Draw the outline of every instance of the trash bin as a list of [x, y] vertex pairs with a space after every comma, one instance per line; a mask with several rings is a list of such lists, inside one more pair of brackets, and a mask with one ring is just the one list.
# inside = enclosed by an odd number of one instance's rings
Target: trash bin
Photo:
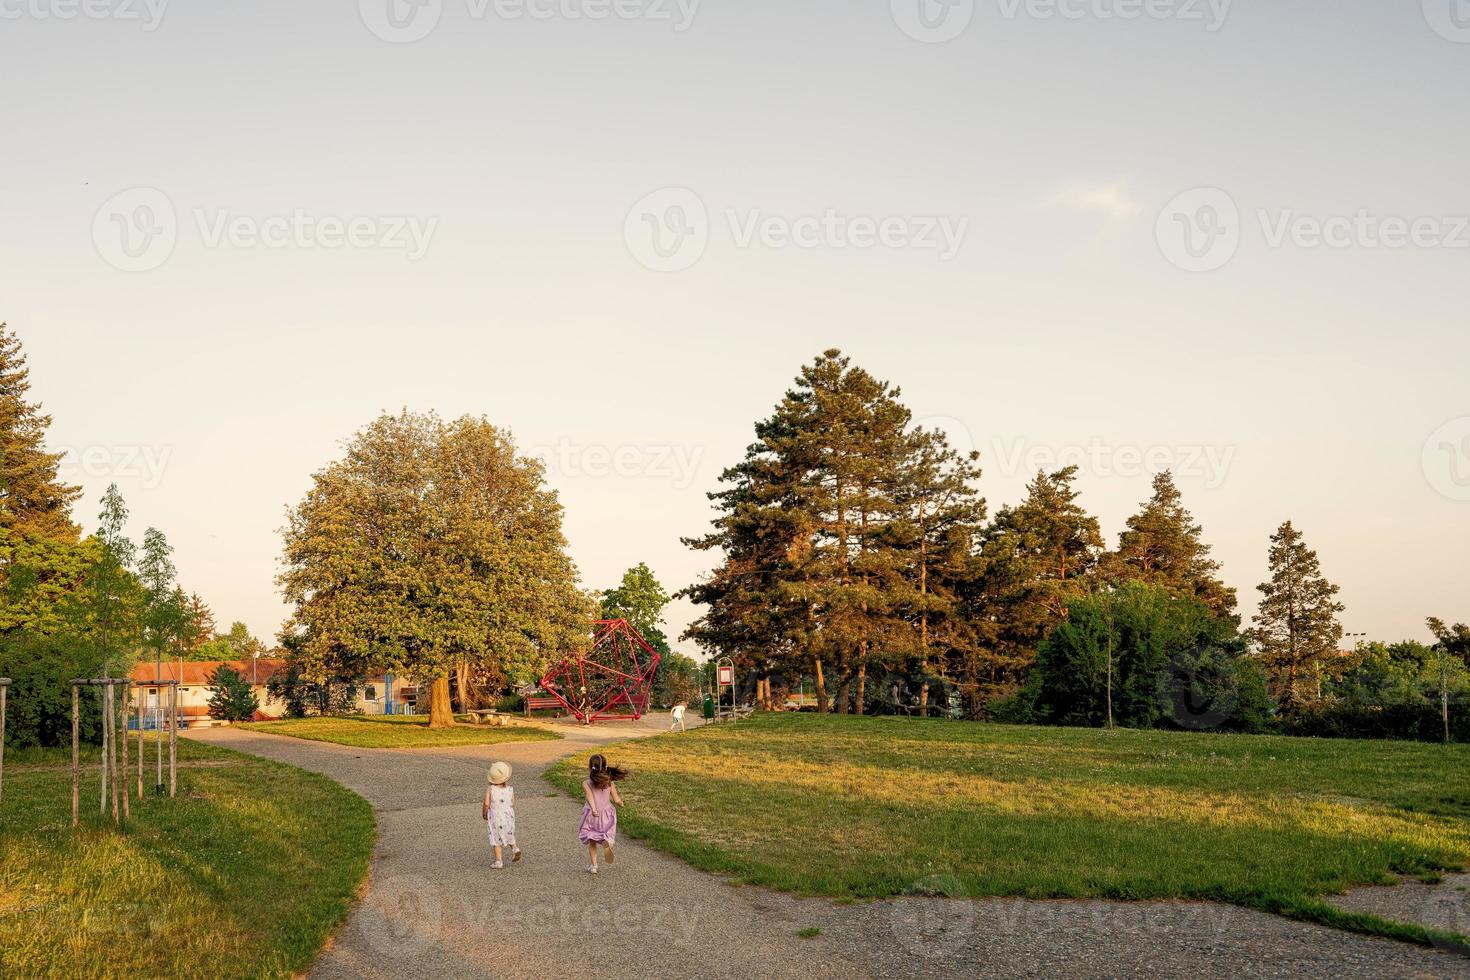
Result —
[[709, 694], [704, 694], [702, 710], [703, 718], [707, 721], [712, 721], [715, 716], [715, 703], [713, 697]]

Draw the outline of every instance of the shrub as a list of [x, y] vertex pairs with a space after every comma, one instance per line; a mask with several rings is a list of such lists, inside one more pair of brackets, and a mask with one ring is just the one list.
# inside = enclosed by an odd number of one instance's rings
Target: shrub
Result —
[[259, 709], [259, 700], [248, 681], [237, 670], [222, 664], [209, 678], [211, 697], [209, 703], [209, 714], [214, 718], [231, 722], [251, 720]]

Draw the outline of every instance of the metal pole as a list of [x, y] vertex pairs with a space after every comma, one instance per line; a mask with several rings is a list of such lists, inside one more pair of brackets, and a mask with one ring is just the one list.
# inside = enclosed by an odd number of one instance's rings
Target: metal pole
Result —
[[79, 791], [80, 769], [79, 740], [79, 692], [77, 684], [73, 681], [72, 688], [72, 827], [77, 827], [79, 823]]
[[170, 689], [170, 699], [171, 711], [169, 745], [169, 795], [173, 798], [176, 794], [176, 736], [178, 724], [178, 687], [176, 682]]

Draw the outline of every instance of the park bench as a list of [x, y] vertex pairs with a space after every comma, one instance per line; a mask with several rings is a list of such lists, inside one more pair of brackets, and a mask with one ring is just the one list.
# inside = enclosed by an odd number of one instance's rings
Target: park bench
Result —
[[523, 699], [525, 712], [528, 717], [533, 710], [560, 709], [564, 707], [563, 703], [560, 699], [550, 696], [529, 696]]

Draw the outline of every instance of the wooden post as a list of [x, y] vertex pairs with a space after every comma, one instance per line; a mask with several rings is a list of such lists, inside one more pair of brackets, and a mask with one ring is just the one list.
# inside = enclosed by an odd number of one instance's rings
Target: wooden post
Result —
[[140, 802], [143, 797], [143, 773], [145, 750], [143, 734], [144, 730], [143, 715], [144, 702], [146, 698], [146, 692], [141, 691], [137, 702], [136, 713], [138, 736], [139, 741], [136, 768], [136, 790], [137, 798]]
[[116, 699], [115, 690], [116, 682], [109, 678], [105, 687], [106, 716], [105, 725], [107, 732], [108, 753], [107, 764], [111, 778], [108, 785], [110, 791], [112, 815], [115, 826], [120, 822], [119, 791], [119, 779], [117, 766]]
[[131, 681], [121, 682], [123, 686], [123, 695], [119, 705], [122, 723], [121, 764], [116, 776], [121, 790], [121, 797], [122, 815], [125, 821], [130, 815], [130, 809], [129, 805], [130, 789], [128, 785], [130, 767], [129, 763], [127, 719], [129, 714], [128, 700], [131, 688]]
[[77, 683], [73, 681], [72, 688], [72, 827], [77, 827], [79, 823], [79, 794], [80, 772], [79, 737], [80, 732], [79, 715], [79, 689]]
[[178, 685], [176, 683], [170, 687], [170, 717], [169, 740], [169, 796], [173, 798], [176, 794], [176, 735], [178, 724]]
[[98, 692], [99, 708], [102, 714], [102, 740], [99, 765], [100, 775], [99, 806], [99, 816], [105, 817], [107, 810], [108, 784], [108, 759], [109, 735], [106, 717], [106, 699], [104, 687], [99, 684], [94, 684]]
[[4, 744], [7, 700], [7, 692], [12, 680], [8, 678], [0, 678], [0, 799], [3, 799]]
[[157, 696], [157, 709], [155, 735], [156, 739], [156, 760], [155, 795], [162, 795], [163, 791], [162, 759], [163, 751], [163, 725], [165, 701], [161, 675], [155, 677]]

